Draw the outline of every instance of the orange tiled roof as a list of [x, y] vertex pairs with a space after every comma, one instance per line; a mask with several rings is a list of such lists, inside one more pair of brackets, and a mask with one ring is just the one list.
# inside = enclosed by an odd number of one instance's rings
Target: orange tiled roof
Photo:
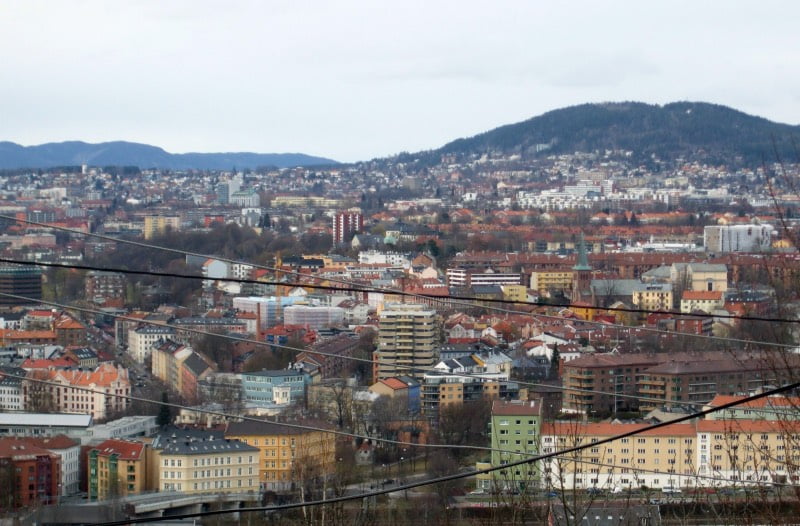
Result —
[[378, 381], [385, 385], [394, 390], [406, 389], [409, 387], [405, 383], [398, 379], [393, 377], [384, 379]]
[[688, 290], [683, 292], [682, 299], [687, 300], [703, 301], [704, 300], [722, 300], [722, 291], [692, 291]]
[[138, 460], [142, 459], [145, 446], [143, 443], [132, 442], [128, 441], [114, 439], [110, 439], [101, 443], [96, 447], [94, 449], [99, 451], [101, 455], [106, 455], [117, 454], [121, 460]]

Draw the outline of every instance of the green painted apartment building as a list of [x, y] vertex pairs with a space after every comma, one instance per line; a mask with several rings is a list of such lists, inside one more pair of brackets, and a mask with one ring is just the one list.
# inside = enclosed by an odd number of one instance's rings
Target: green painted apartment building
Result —
[[[499, 466], [538, 454], [541, 423], [541, 400], [495, 400], [492, 406], [490, 426], [491, 466]], [[539, 478], [538, 463], [532, 463], [512, 467], [477, 476], [477, 488], [489, 491], [505, 491], [524, 492], [536, 486]], [[490, 467], [485, 463], [479, 463], [477, 469]]]

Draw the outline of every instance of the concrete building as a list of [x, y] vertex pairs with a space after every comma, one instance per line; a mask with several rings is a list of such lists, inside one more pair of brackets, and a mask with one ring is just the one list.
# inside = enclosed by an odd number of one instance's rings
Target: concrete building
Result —
[[741, 225], [713, 225], [704, 227], [704, 247], [706, 251], [718, 254], [734, 252], [765, 252], [771, 248], [772, 238], [775, 230], [773, 226], [766, 224], [743, 224]]
[[293, 369], [284, 370], [265, 370], [245, 373], [241, 374], [243, 399], [245, 403], [261, 407], [283, 406], [300, 401], [305, 397], [307, 387], [310, 383], [310, 377], [307, 373]]
[[673, 298], [672, 285], [668, 283], [651, 283], [643, 284], [634, 288], [632, 296], [632, 302], [634, 306], [646, 311], [668, 311], [672, 309], [673, 303]]
[[342, 326], [344, 318], [344, 309], [337, 307], [320, 306], [298, 305], [289, 305], [283, 311], [285, 324], [307, 326], [313, 329]]
[[534, 290], [540, 295], [547, 296], [559, 293], [569, 293], [572, 289], [572, 283], [574, 274], [572, 270], [536, 270], [531, 272], [530, 279], [530, 288]]
[[333, 238], [334, 244], [339, 244], [348, 241], [353, 234], [363, 231], [363, 214], [359, 211], [346, 211], [339, 212], [334, 216], [333, 223]]
[[[545, 460], [542, 466], [544, 486], [559, 491], [573, 491], [594, 488], [610, 491], [619, 488], [624, 490], [638, 489], [642, 486], [653, 488], [673, 487], [677, 488], [687, 486], [689, 481], [694, 479], [697, 434], [694, 424], [674, 424], [628, 438], [624, 438], [576, 452], [561, 461], [557, 456]], [[623, 433], [645, 429], [650, 424], [597, 423], [569, 422], [544, 423], [541, 430], [542, 453], [546, 454], [583, 444], [596, 442]]]
[[379, 323], [378, 346], [373, 358], [373, 381], [394, 376], [408, 375], [420, 381], [426, 372], [433, 367], [437, 359], [435, 350], [439, 342], [440, 323], [436, 311], [418, 304], [388, 303], [380, 314]]

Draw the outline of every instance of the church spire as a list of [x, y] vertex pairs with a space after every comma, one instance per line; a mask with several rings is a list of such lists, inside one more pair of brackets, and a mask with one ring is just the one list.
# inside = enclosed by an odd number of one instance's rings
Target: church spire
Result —
[[581, 232], [580, 237], [578, 248], [578, 256], [577, 263], [571, 268], [575, 271], [590, 271], [593, 269], [589, 264], [588, 259], [583, 232]]

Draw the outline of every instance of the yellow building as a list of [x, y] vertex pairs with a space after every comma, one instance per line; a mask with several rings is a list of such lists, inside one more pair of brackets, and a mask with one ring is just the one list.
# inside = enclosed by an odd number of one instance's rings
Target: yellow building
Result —
[[530, 288], [538, 292], [538, 294], [544, 296], [559, 292], [566, 292], [571, 291], [573, 280], [573, 270], [539, 270], [531, 273], [530, 284]]
[[113, 439], [109, 439], [99, 444], [88, 453], [87, 470], [87, 479], [88, 499], [93, 500], [104, 500], [115, 497], [141, 493], [147, 489], [147, 467], [148, 449], [144, 443]]
[[[695, 459], [696, 431], [694, 424], [675, 424], [618, 440], [544, 461], [543, 481], [547, 487], [557, 490], [575, 490], [595, 487], [601, 489], [637, 489], [642, 486], [654, 488], [687, 486], [695, 480]], [[590, 444], [609, 437], [648, 427], [648, 424], [586, 423], [573, 421], [543, 424], [541, 431], [541, 452], [546, 454], [584, 444]]]
[[747, 486], [800, 483], [800, 422], [795, 420], [701, 419], [694, 423], [674, 424], [593, 447], [592, 443], [618, 435], [647, 428], [647, 424], [560, 422], [543, 424], [542, 429], [542, 453], [552, 453], [579, 445], [590, 445], [586, 449], [545, 460], [543, 472], [545, 484], [552, 489], [574, 490], [594, 487], [601, 489], [671, 488]]
[[178, 491], [186, 493], [255, 493], [259, 491], [258, 468], [259, 452], [257, 448], [236, 440], [227, 440], [221, 432], [212, 432], [189, 430], [181, 430], [172, 434], [160, 435], [154, 440], [148, 468], [148, 484], [159, 491]]
[[527, 302], [527, 288], [523, 285], [502, 285], [503, 296], [505, 301], [522, 302]]
[[[312, 431], [287, 425], [248, 420], [241, 422], [233, 422], [229, 424], [225, 437], [238, 440], [258, 450], [258, 476], [263, 490], [286, 491], [305, 480], [319, 480], [333, 476], [336, 470], [335, 435], [322, 431]], [[320, 424], [312, 427], [322, 427]]]
[[145, 239], [151, 239], [157, 235], [164, 234], [168, 228], [174, 231], [180, 230], [181, 222], [179, 216], [148, 215], [144, 217], [144, 225], [143, 234]]
[[633, 305], [645, 311], [668, 311], [672, 309], [673, 305], [673, 297], [672, 286], [669, 284], [643, 284], [633, 289], [632, 298]]
[[699, 475], [718, 477], [730, 481], [730, 484], [787, 483], [797, 484], [800, 480], [800, 422], [793, 420], [715, 420], [707, 419], [697, 423], [698, 444], [697, 463]]

